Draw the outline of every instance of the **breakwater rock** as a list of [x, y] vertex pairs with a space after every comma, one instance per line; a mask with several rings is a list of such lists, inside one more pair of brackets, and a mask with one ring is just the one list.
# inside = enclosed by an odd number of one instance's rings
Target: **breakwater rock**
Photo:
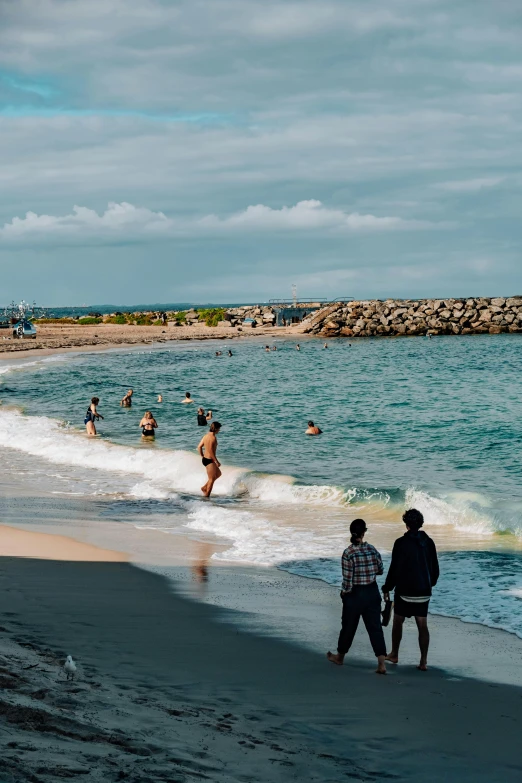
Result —
[[303, 322], [305, 332], [330, 337], [336, 336], [359, 337], [381, 336], [448, 335], [518, 332], [522, 333], [522, 295], [506, 298], [484, 298], [401, 300], [394, 299], [342, 302], [331, 304], [314, 313]]

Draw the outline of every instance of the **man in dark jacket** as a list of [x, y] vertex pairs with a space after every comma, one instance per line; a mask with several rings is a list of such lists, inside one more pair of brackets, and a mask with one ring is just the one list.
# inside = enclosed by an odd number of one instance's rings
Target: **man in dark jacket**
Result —
[[424, 522], [423, 515], [417, 509], [411, 509], [404, 512], [403, 519], [408, 531], [394, 543], [391, 562], [383, 589], [384, 599], [389, 600], [389, 592], [395, 588], [394, 603], [394, 618], [392, 632], [392, 649], [385, 659], [393, 663], [398, 663], [399, 649], [402, 637], [402, 627], [406, 617], [415, 617], [419, 633], [419, 644], [421, 656], [418, 668], [423, 671], [427, 670], [427, 658], [430, 638], [427, 622], [428, 607], [433, 588], [436, 584], [439, 576], [439, 568], [435, 543], [421, 528]]

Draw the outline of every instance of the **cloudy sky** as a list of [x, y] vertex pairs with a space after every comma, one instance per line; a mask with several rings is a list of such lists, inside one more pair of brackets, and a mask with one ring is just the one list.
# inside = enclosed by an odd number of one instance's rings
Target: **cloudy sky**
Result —
[[1, 304], [24, 297], [46, 305], [194, 301], [250, 301], [290, 295], [293, 282], [302, 296], [363, 297], [521, 294], [522, 12], [519, 0], [73, 0], [0, 0], [0, 226]]

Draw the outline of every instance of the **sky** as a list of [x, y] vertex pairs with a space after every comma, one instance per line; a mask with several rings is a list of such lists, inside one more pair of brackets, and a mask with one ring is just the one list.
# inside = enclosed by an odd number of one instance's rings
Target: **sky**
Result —
[[0, 305], [23, 298], [45, 306], [145, 302], [250, 302], [290, 296], [293, 283], [301, 297], [358, 298], [522, 295], [521, 263], [522, 149], [522, 9], [518, 0], [159, 0], [0, 0]]

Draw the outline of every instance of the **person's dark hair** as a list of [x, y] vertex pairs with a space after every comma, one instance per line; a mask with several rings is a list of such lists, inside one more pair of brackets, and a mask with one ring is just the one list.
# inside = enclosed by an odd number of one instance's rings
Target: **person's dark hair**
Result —
[[90, 402], [96, 405], [99, 403], [99, 398], [97, 397], [93, 397]]
[[365, 521], [362, 519], [356, 519], [351, 522], [350, 527], [351, 539], [351, 543], [355, 545], [360, 543], [360, 539], [362, 535], [366, 532], [367, 528]]
[[411, 530], [418, 531], [422, 527], [424, 522], [424, 518], [421, 512], [416, 509], [407, 509], [404, 514], [402, 518], [404, 522]]
[[309, 427], [313, 427], [315, 426], [313, 421], [311, 420], [308, 421], [308, 425]]
[[197, 411], [198, 414], [200, 415], [204, 415], [204, 409], [201, 407], [199, 407]]
[[219, 422], [215, 421], [210, 426], [210, 432], [215, 432], [220, 430], [222, 425]]
[[190, 398], [190, 392], [187, 391], [185, 394], [186, 399], [187, 398]]

